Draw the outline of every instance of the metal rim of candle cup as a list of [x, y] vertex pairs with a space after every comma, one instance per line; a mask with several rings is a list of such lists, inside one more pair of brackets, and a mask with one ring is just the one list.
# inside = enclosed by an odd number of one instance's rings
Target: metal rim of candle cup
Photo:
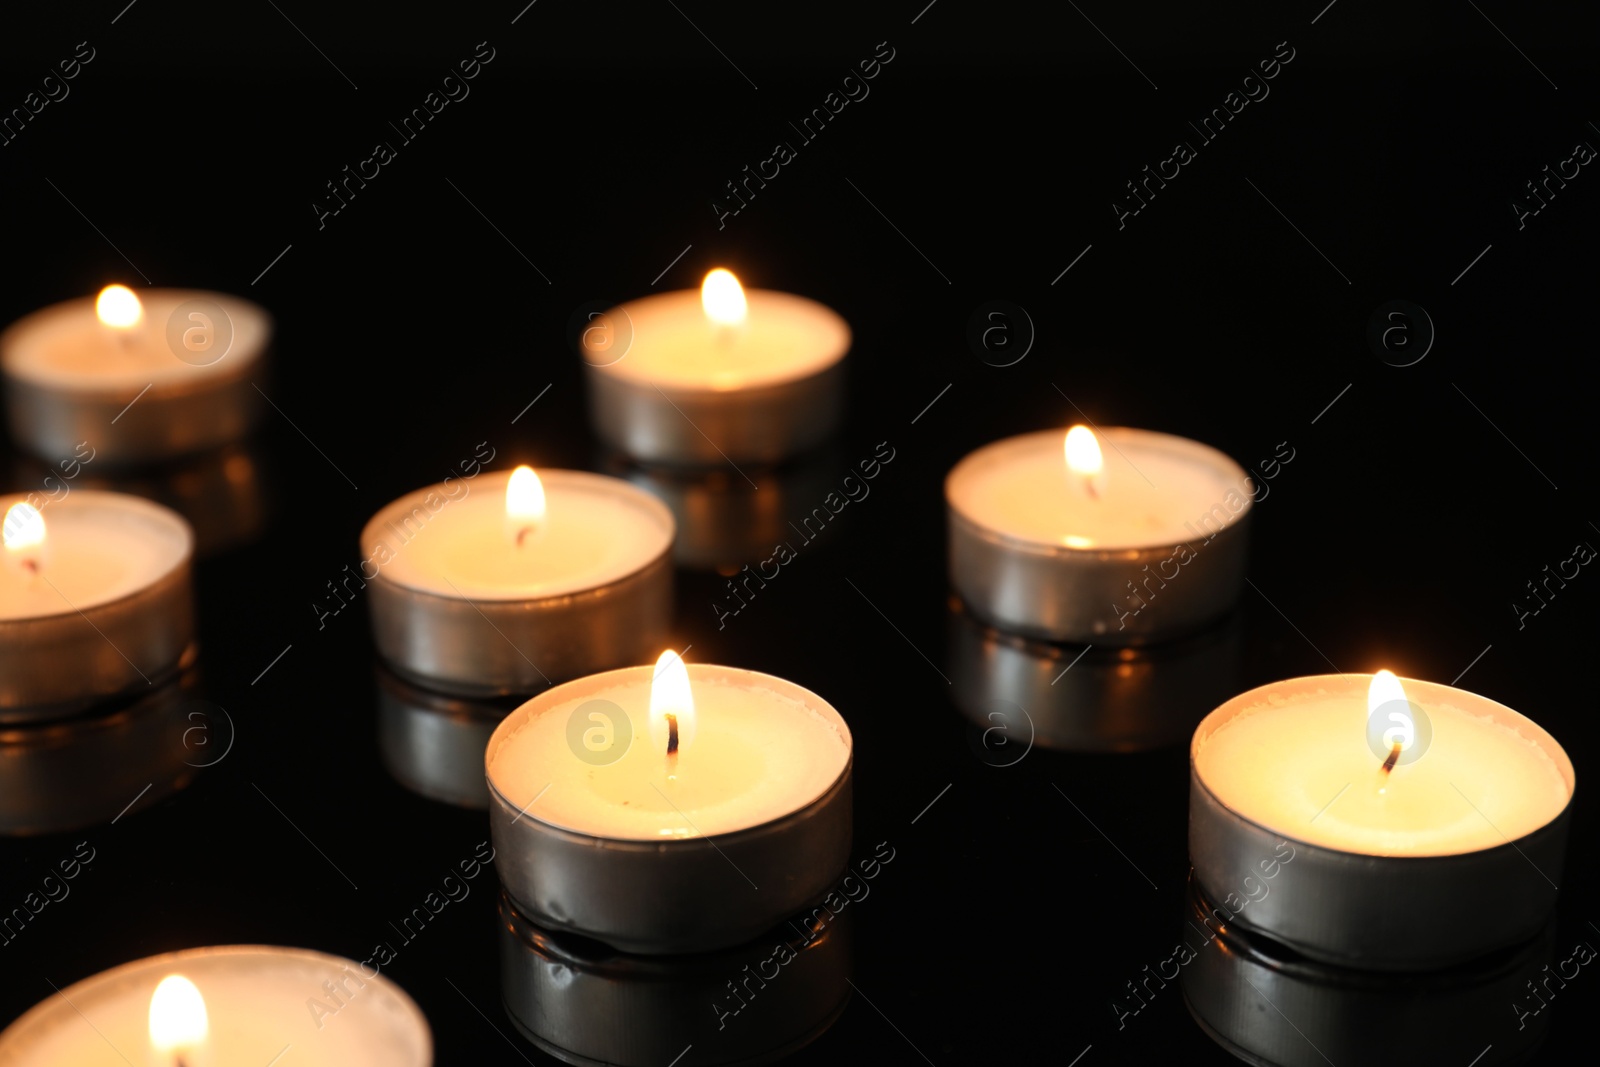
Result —
[[1049, 643], [999, 629], [974, 615], [958, 597], [950, 597], [951, 671], [957, 707], [970, 722], [985, 729], [983, 758], [993, 766], [1007, 766], [1023, 757], [991, 748], [987, 733], [1000, 728], [1005, 744], [1027, 740], [1042, 748], [1079, 752], [1137, 752], [1176, 745], [1191, 737], [1196, 724], [1231, 688], [1239, 647], [1240, 628], [1236, 615], [1206, 629], [1156, 646], [1103, 648]]
[[[631, 954], [660, 955], [708, 951], [738, 945], [762, 934], [784, 918], [819, 903], [847, 869], [852, 835], [852, 750], [837, 778], [819, 795], [796, 810], [757, 825], [730, 832], [664, 841], [610, 838], [549, 824], [509, 801], [488, 772], [500, 747], [522, 726], [534, 705], [553, 707], [566, 698], [557, 686], [522, 705], [498, 726], [485, 754], [494, 860], [503, 888], [521, 913], [550, 930], [584, 935]], [[758, 672], [725, 667], [754, 677], [760, 684], [813, 708], [830, 710], [848, 743], [848, 727], [831, 705], [802, 686]], [[599, 678], [654, 670], [647, 666], [610, 671], [581, 681], [600, 685]]]
[[[726, 464], [775, 463], [819, 445], [837, 429], [843, 410], [844, 366], [853, 345], [853, 333], [844, 318], [825, 304], [792, 294], [782, 294], [791, 301], [802, 302], [833, 318], [845, 338], [837, 358], [820, 370], [784, 381], [729, 390], [661, 386], [649, 381], [635, 381], [608, 369], [627, 355], [602, 365], [584, 359], [591, 420], [598, 436], [610, 446], [639, 461], [670, 467], [706, 468]], [[751, 297], [763, 290], [748, 290]]]
[[1423, 705], [1459, 694], [1473, 697], [1500, 723], [1512, 725], [1538, 742], [1569, 786], [1568, 802], [1549, 821], [1516, 839], [1477, 851], [1444, 855], [1382, 856], [1350, 852], [1304, 841], [1258, 822], [1225, 805], [1202, 779], [1195, 759], [1203, 742], [1244, 710], [1265, 702], [1270, 693], [1288, 683], [1329, 686], [1358, 680], [1363, 698], [1371, 675], [1318, 675], [1253, 688], [1223, 704], [1200, 722], [1190, 746], [1189, 854], [1199, 889], [1214, 900], [1245, 899], [1245, 877], [1262, 882], [1261, 863], [1281, 859], [1275, 846], [1286, 840], [1294, 851], [1292, 861], [1282, 863], [1265, 897], [1229, 910], [1237, 924], [1282, 943], [1316, 962], [1345, 967], [1384, 971], [1417, 971], [1459, 965], [1535, 937], [1554, 913], [1576, 784], [1571, 760], [1555, 739], [1534, 721], [1493, 700], [1436, 683], [1402, 678], [1409, 699]]
[[[681, 1060], [684, 1067], [750, 1065], [781, 1061], [830, 1029], [849, 1002], [853, 911], [843, 911], [808, 941], [791, 925], [768, 930], [770, 936], [717, 952], [670, 956], [642, 956], [618, 952], [599, 941], [545, 929], [522, 914], [503, 890], [498, 901], [503, 1002], [516, 1029], [544, 1052], [578, 1067], [647, 1067], [666, 1063], [692, 1043], [704, 1050]], [[729, 998], [727, 983], [780, 943], [794, 954], [769, 981], [786, 992], [750, 1001], [763, 1017], [727, 1020], [709, 1045], [698, 1038], [711, 1023], [704, 1008]], [[621, 1030], [611, 1023], [625, 1017], [630, 1024]], [[774, 1036], [772, 1030], [781, 1023], [784, 1032]]]
[[414, 685], [380, 664], [374, 667], [379, 703], [379, 751], [387, 771], [405, 788], [425, 798], [475, 810], [488, 810], [489, 797], [484, 774], [484, 752], [492, 732], [521, 698], [501, 698], [490, 702], [434, 692]]
[[178, 715], [200, 689], [192, 645], [176, 677], [149, 694], [138, 694], [71, 719], [0, 725], [0, 836], [27, 836], [64, 832], [93, 826], [145, 809], [188, 786], [200, 771], [183, 736], [195, 723]]
[[[36, 316], [57, 313], [61, 305], [44, 308], [12, 324], [0, 336], [0, 375], [4, 380], [6, 409], [13, 439], [49, 462], [73, 456], [78, 445], [86, 441], [95, 448], [94, 462], [114, 466], [128, 466], [181, 457], [240, 440], [258, 424], [262, 412], [258, 393], [251, 379], [260, 377], [270, 357], [274, 321], [261, 306], [237, 296], [196, 290], [191, 295], [260, 316], [263, 328], [261, 343], [253, 349], [230, 350], [223, 359], [227, 367], [184, 381], [156, 382], [145, 388], [73, 388], [44, 384], [14, 373], [6, 355]], [[64, 302], [93, 304], [93, 297]]]
[[[80, 609], [63, 600], [63, 610], [47, 615], [0, 620], [0, 723], [32, 722], [64, 717], [132, 691], [153, 687], [173, 676], [195, 643], [194, 612], [191, 572], [194, 543], [193, 531], [185, 519], [166, 507], [138, 497], [82, 489], [73, 495], [114, 496], [166, 523], [184, 538], [179, 561], [155, 580], [116, 599]], [[0, 498], [0, 514], [9, 505]]]
[[792, 381], [733, 391], [666, 388], [625, 379], [586, 363], [591, 418], [597, 435], [609, 445], [641, 462], [672, 468], [710, 468], [728, 464], [772, 464], [810, 450], [832, 436], [843, 414], [843, 360], [818, 372]]
[[[1324, 1065], [1324, 1052], [1361, 1051], [1367, 1061], [1386, 1064], [1419, 1062], [1417, 1042], [1430, 1043], [1454, 1020], [1483, 1018], [1478, 1009], [1499, 1011], [1523, 992], [1519, 981], [1554, 949], [1557, 921], [1553, 918], [1534, 937], [1464, 965], [1420, 972], [1366, 971], [1319, 963], [1300, 955], [1294, 949], [1236, 923], [1219, 924], [1176, 975], [1187, 1011], [1206, 1035], [1237, 1058], [1259, 1067]], [[1185, 893], [1184, 944], [1191, 929], [1202, 934], [1217, 907], [1191, 874]], [[1497, 1057], [1485, 1063], [1522, 1063], [1544, 1041], [1547, 1017], [1520, 1039], [1495, 1042], [1512, 1058]], [[1383, 1019], [1378, 1033], [1367, 1032], [1373, 1019]], [[1256, 1008], [1262, 999], [1275, 1007], [1270, 1013]], [[1286, 1059], [1285, 1049], [1301, 1055], [1300, 1060]], [[1462, 1006], [1461, 999], [1475, 996], [1473, 1004]], [[1358, 1045], [1359, 1049], [1341, 1050], [1340, 1044]], [[1396, 1044], [1404, 1047], [1383, 1055]]]
[[[672, 550], [677, 528], [670, 510], [653, 496], [620, 479], [578, 471], [546, 471], [540, 476], [605, 481], [627, 490], [630, 501], [650, 512], [667, 532], [664, 547], [649, 561], [614, 582], [570, 593], [513, 600], [459, 597], [417, 590], [386, 578], [381, 569], [367, 583], [372, 600], [370, 614], [375, 645], [386, 666], [406, 681], [450, 695], [482, 699], [534, 693], [547, 686], [653, 657], [667, 641], [672, 611]], [[360, 540], [364, 559], [371, 559], [378, 525], [424, 489], [387, 504], [365, 525]], [[503, 488], [504, 479], [483, 475]]]
[[[81, 979], [55, 995], [35, 1005], [0, 1032], [0, 1050], [12, 1042], [28, 1040], [30, 1029], [37, 1026], [49, 1027], [63, 1000], [71, 1010], [73, 1001], [84, 1002], [86, 992], [146, 973], [157, 975], [182, 971], [184, 963], [211, 958], [239, 957], [246, 959], [269, 958], [319, 964], [330, 968], [329, 976], [355, 968], [354, 977], [362, 984], [357, 991], [364, 993], [369, 985], [388, 996], [386, 1018], [405, 1027], [410, 1048], [418, 1054], [415, 1058], [389, 1067], [431, 1067], [433, 1060], [433, 1038], [427, 1019], [415, 1000], [395, 982], [379, 973], [368, 977], [360, 973], [361, 964], [347, 958], [306, 948], [257, 944], [232, 944], [185, 949], [129, 961]], [[309, 998], [324, 995], [320, 986], [307, 988]], [[352, 996], [344, 1005], [363, 1002], [362, 996]], [[151, 989], [160, 978], [152, 978]]]
[[[963, 466], [987, 449], [1027, 437], [1060, 435], [1053, 429], [992, 442], [963, 457], [945, 478], [951, 585], [974, 614], [997, 628], [1044, 641], [1116, 646], [1140, 645], [1168, 640], [1201, 630], [1229, 613], [1244, 586], [1253, 498], [1243, 494], [1244, 506], [1214, 535], [1153, 546], [1126, 548], [1079, 548], [1046, 544], [997, 531], [961, 511], [953, 502], [951, 486]], [[1109, 443], [1129, 431], [1214, 462], [1246, 488], [1251, 485], [1247, 471], [1226, 454], [1205, 444], [1173, 435], [1109, 426], [1098, 431]], [[1178, 568], [1174, 574], [1162, 575], [1164, 560]], [[1179, 552], [1186, 549], [1193, 558], [1180, 563]]]

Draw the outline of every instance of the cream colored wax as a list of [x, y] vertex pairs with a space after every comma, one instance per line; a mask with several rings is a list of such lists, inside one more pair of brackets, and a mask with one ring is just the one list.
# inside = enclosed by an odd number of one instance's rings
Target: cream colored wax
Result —
[[[425, 1067], [432, 1062], [432, 1038], [420, 1010], [406, 994], [379, 974], [379, 967], [310, 951], [263, 946], [226, 946], [192, 950], [136, 961], [86, 979], [50, 996], [0, 1034], [0, 1065], [10, 1067], [175, 1067], [176, 1062], [208, 1067], [277, 1063], [307, 1067]], [[163, 977], [179, 974], [193, 982], [204, 1002], [206, 1029], [195, 1054], [178, 1061], [152, 1040], [149, 1011], [153, 993]]]
[[1551, 737], [1530, 720], [1486, 698], [1438, 684], [1402, 679], [1407, 699], [1421, 708], [1431, 722], [1432, 739], [1415, 762], [1398, 764], [1388, 776], [1367, 740], [1367, 691], [1372, 675], [1359, 674], [1295, 679], [1275, 685], [1266, 700], [1240, 708], [1208, 734], [1204, 723], [1192, 754], [1199, 779], [1229, 809], [1283, 837], [1350, 852], [1388, 856], [1452, 855], [1495, 847], [1524, 836], [1551, 821], [1567, 806], [1573, 786], [1570, 760]]
[[803, 297], [774, 290], [746, 290], [747, 311], [743, 322], [731, 325], [711, 321], [704, 310], [700, 290], [685, 290], [653, 295], [627, 303], [607, 314], [613, 318], [603, 336], [609, 343], [620, 337], [631, 337], [623, 354], [586, 347], [585, 358], [592, 365], [620, 379], [670, 390], [732, 391], [791, 382], [820, 373], [842, 360], [850, 347], [851, 333], [843, 319], [828, 307]]
[[[692, 737], [673, 762], [648, 725], [653, 667], [631, 668], [581, 679], [517, 709], [508, 724], [511, 731], [488, 755], [489, 782], [511, 804], [546, 823], [606, 839], [665, 840], [725, 834], [775, 820], [809, 805], [837, 782], [851, 759], [850, 731], [835, 709], [802, 688], [757, 672], [697, 664], [688, 668], [695, 710]], [[623, 735], [617, 724], [594, 718], [592, 712], [614, 721], [617, 707], [628, 717], [631, 739], [624, 754], [613, 762], [591, 762], [574, 751], [587, 730], [592, 746]], [[570, 724], [578, 712], [578, 731]]]
[[[258, 305], [229, 295], [205, 291], [168, 289], [140, 289], [136, 293], [144, 309], [140, 323], [125, 330], [105, 326], [96, 315], [95, 298], [89, 297], [56, 304], [21, 319], [4, 333], [0, 354], [7, 374], [46, 388], [82, 392], [137, 392], [151, 385], [159, 387], [199, 384], [223, 374], [237, 374], [240, 363], [259, 358], [270, 334], [271, 320]], [[199, 330], [194, 339], [208, 346], [227, 340], [227, 350], [181, 358], [174, 349], [188, 330]], [[215, 311], [219, 308], [228, 322], [218, 322]], [[196, 310], [211, 322], [189, 317]]]
[[1122, 428], [1106, 428], [1096, 432], [1105, 468], [1091, 479], [1068, 470], [1063, 447], [1064, 431], [1050, 430], [1004, 439], [969, 454], [951, 471], [947, 483], [947, 498], [957, 513], [980, 528], [1026, 543], [1057, 548], [1106, 549], [1157, 547], [1204, 540], [1232, 523], [1249, 509], [1252, 489], [1246, 472], [1225, 455], [1207, 446], [1173, 435]]
[[[39, 509], [45, 524], [45, 541], [35, 549], [0, 550], [0, 619], [13, 620], [75, 613], [128, 596], [153, 584], [181, 565], [190, 553], [193, 538], [187, 526], [173, 513], [138, 497], [101, 491], [77, 490]], [[0, 497], [0, 519], [24, 497]], [[24, 559], [33, 560], [34, 568], [23, 566]]]
[[408, 495], [382, 509], [363, 531], [364, 576], [380, 572], [390, 581], [425, 593], [478, 600], [529, 600], [571, 594], [608, 585], [637, 572], [667, 552], [674, 532], [670, 513], [653, 498], [619, 479], [576, 471], [539, 470], [547, 507], [543, 519], [528, 524], [529, 532], [519, 542], [507, 520], [506, 486], [511, 472], [485, 473], [470, 481], [458, 478]]

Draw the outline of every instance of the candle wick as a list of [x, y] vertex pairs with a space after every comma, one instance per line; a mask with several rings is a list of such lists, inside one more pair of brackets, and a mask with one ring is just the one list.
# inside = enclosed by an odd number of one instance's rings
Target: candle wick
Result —
[[30, 575], [37, 576], [39, 572], [39, 568], [37, 560], [30, 558], [26, 558], [21, 561], [22, 566]]
[[1402, 746], [1397, 741], [1382, 767], [1382, 772], [1386, 778], [1390, 774], [1397, 763], [1402, 751]]
[[528, 535], [533, 529], [530, 525], [519, 528], [515, 539], [515, 543], [518, 548], [522, 547], [525, 540]]
[[665, 718], [668, 728], [667, 754], [669, 759], [677, 757], [680, 741], [677, 715], [671, 713], [666, 713]]
[[1089, 497], [1094, 500], [1099, 500], [1099, 495], [1093, 475], [1085, 475], [1084, 482], [1085, 489]]

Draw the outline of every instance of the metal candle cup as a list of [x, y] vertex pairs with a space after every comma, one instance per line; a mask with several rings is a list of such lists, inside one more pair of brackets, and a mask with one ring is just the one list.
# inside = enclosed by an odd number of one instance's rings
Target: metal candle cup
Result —
[[[586, 366], [591, 418], [598, 436], [612, 447], [642, 462], [687, 467], [774, 463], [819, 444], [835, 430], [842, 410], [843, 360], [850, 347], [850, 328], [834, 311], [812, 300], [777, 291], [749, 290], [747, 325], [721, 332], [705, 322], [698, 290], [656, 294], [624, 304], [605, 313], [606, 328], [586, 328], [580, 345]], [[701, 355], [728, 347], [727, 369], [688, 367]]]
[[50, 462], [72, 455], [81, 442], [96, 449], [96, 463], [133, 464], [165, 459], [222, 445], [242, 438], [260, 418], [260, 396], [251, 383], [260, 378], [272, 330], [271, 317], [255, 303], [225, 294], [193, 290], [147, 289], [138, 293], [144, 308], [143, 323], [128, 337], [134, 351], [127, 353], [96, 317], [95, 298], [87, 297], [47, 307], [16, 322], [0, 336], [0, 366], [4, 372], [9, 423], [17, 441]]
[[[669, 511], [658, 500], [620, 480], [584, 472], [547, 470], [538, 473], [550, 495], [553, 523], [564, 493], [603, 499], [626, 511], [635, 524], [625, 529], [593, 528], [593, 535], [624, 539], [637, 531], [638, 541], [617, 541], [613, 555], [622, 560], [604, 569], [610, 576], [589, 587], [553, 578], [546, 584], [560, 591], [518, 593], [514, 583], [477, 592], [450, 577], [449, 566], [418, 562], [406, 580], [396, 578], [393, 563], [433, 544], [447, 547], [452, 521], [499, 523], [503, 520], [486, 515], [458, 516], [466, 501], [452, 503], [443, 485], [413, 492], [380, 510], [362, 531], [363, 576], [370, 587], [374, 641], [381, 656], [397, 674], [420, 685], [458, 695], [488, 697], [531, 693], [553, 682], [650, 658], [664, 643], [671, 607], [671, 545], [675, 526]], [[471, 498], [485, 493], [494, 509], [503, 498], [511, 472], [483, 473], [470, 485]]]
[[[1228, 908], [1233, 922], [1278, 940], [1315, 961], [1374, 970], [1422, 970], [1461, 963], [1534, 937], [1553, 914], [1565, 849], [1574, 772], [1570, 761], [1557, 742], [1535, 722], [1491, 700], [1435, 683], [1402, 680], [1409, 701], [1431, 711], [1434, 751], [1448, 716], [1464, 715], [1468, 728], [1505, 730], [1503, 749], [1512, 756], [1519, 741], [1548, 758], [1551, 773], [1565, 784], [1566, 800], [1542, 822], [1544, 806], [1530, 811], [1528, 821], [1538, 825], [1508, 838], [1489, 822], [1499, 844], [1446, 853], [1382, 854], [1309, 841], [1323, 812], [1285, 826], [1280, 811], [1270, 817], [1236, 810], [1218, 798], [1223, 782], [1208, 782], [1200, 753], [1210, 741], [1247, 713], [1279, 711], [1287, 720], [1308, 721], [1304, 708], [1326, 696], [1354, 703], [1365, 698], [1371, 675], [1332, 675], [1287, 680], [1246, 692], [1217, 708], [1197, 728], [1191, 748], [1189, 851], [1199, 889]], [[1293, 731], [1276, 748], [1285, 773], [1307, 776], [1326, 759], [1326, 746], [1296, 746]], [[1479, 806], [1467, 797], [1482, 776], [1459, 760], [1432, 773], [1447, 774], [1460, 796], [1463, 819]], [[1376, 789], [1381, 761], [1376, 755], [1352, 788]], [[1250, 767], [1214, 767], [1212, 774], [1251, 776]], [[1398, 778], [1389, 785], [1398, 795], [1423, 783]], [[1268, 869], [1275, 871], [1268, 894], [1255, 899]], [[1362, 741], [1362, 717], [1358, 711], [1349, 729]], [[1334, 785], [1325, 812], [1344, 794]], [[1277, 863], [1283, 846], [1292, 851], [1292, 862]], [[1433, 752], [1432, 759], [1449, 760], [1453, 751]]]
[[[13, 561], [1, 561], [12, 573], [0, 576], [14, 584], [0, 584], [0, 722], [23, 722], [64, 716], [136, 689], [147, 689], [171, 677], [195, 639], [190, 573], [194, 537], [186, 521], [166, 508], [134, 496], [81, 489], [41, 510], [47, 530], [44, 563], [26, 584], [18, 579]], [[107, 561], [106, 596], [102, 596], [84, 559]], [[8, 606], [8, 589], [19, 598], [27, 594], [30, 606]], [[0, 496], [0, 517], [21, 499]], [[143, 568], [136, 573], [115, 573], [123, 566]], [[129, 562], [124, 550], [137, 551], [139, 559]]]
[[[782, 811], [746, 821], [754, 788], [719, 799], [730, 827], [702, 830], [663, 793], [662, 821], [688, 823], [693, 834], [646, 837], [572, 829], [548, 820], [538, 802], [548, 793], [578, 794], [567, 821], [606, 821], [615, 809], [599, 792], [583, 792], [592, 762], [566, 750], [575, 720], [579, 731], [590, 721], [580, 713], [619, 687], [648, 687], [656, 668], [640, 667], [607, 672], [548, 689], [512, 713], [493, 734], [486, 757], [495, 863], [503, 887], [521, 912], [543, 927], [590, 936], [625, 952], [650, 955], [709, 951], [750, 941], [787, 916], [821, 899], [846, 867], [851, 838], [851, 765], [848, 729], [837, 712], [817, 695], [782, 679], [750, 671], [696, 664], [688, 669], [698, 702], [717, 686], [729, 687], [731, 703], [746, 689], [764, 712], [777, 701], [806, 709], [782, 750], [762, 754], [769, 772], [798, 745], [844, 745], [838, 776], [801, 801], [801, 791], [762, 794], [760, 812]], [[541, 790], [523, 783], [524, 802], [510, 781], [533, 774], [507, 754], [517, 735], [547, 713], [574, 705], [548, 735], [562, 751], [549, 753], [548, 762], [560, 775], [572, 759], [570, 781], [551, 781]], [[690, 761], [718, 727], [700, 708], [699, 740], [684, 753], [679, 771], [686, 781], [696, 772]], [[604, 713], [629, 719], [633, 746], [648, 743], [642, 717], [611, 703]], [[817, 767], [832, 765], [820, 756]]]
[[[503, 998], [510, 1018], [525, 1037], [561, 1061], [586, 1067], [654, 1067], [673, 1062], [679, 1067], [764, 1063], [792, 1053], [827, 1031], [850, 998], [853, 909], [843, 912], [810, 938], [797, 924], [783, 923], [751, 943], [718, 952], [673, 957], [625, 955], [589, 939], [548, 931], [528, 921], [503, 894], [500, 900], [500, 949]], [[729, 992], [729, 983], [746, 990], [745, 1006]], [[713, 1009], [723, 1001], [732, 1005], [721, 1020]]]
[[[1114, 539], [1077, 538], [1069, 527], [1043, 532], [1048, 523], [1030, 523], [1026, 534], [1005, 528], [1015, 524], [990, 512], [979, 499], [987, 484], [1023, 463], [1040, 468], [1039, 484], [1017, 490], [1028, 495], [1009, 506], [1019, 512], [1044, 508], [1073, 489], [1061, 451], [1062, 433], [1051, 430], [1004, 439], [972, 452], [953, 468], [945, 482], [949, 533], [949, 564], [952, 586], [975, 614], [998, 628], [1042, 640], [1110, 645], [1134, 645], [1167, 639], [1205, 626], [1232, 609], [1244, 582], [1251, 500], [1250, 481], [1242, 467], [1216, 449], [1180, 437], [1140, 430], [1109, 428], [1099, 431], [1108, 463], [1123, 463], [1120, 489], [1144, 493], [1149, 480], [1139, 466], [1159, 467], [1158, 490], [1172, 495], [1158, 502], [1161, 527], [1171, 533], [1122, 543]], [[1119, 486], [1112, 485], [1099, 500], [1086, 500], [1085, 508], [1115, 508]]]

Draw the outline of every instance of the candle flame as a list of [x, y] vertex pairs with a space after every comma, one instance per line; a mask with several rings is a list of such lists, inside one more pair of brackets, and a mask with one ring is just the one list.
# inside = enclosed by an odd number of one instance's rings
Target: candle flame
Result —
[[1075, 425], [1067, 431], [1064, 441], [1064, 449], [1066, 464], [1073, 473], [1088, 477], [1099, 474], [1103, 468], [1103, 457], [1096, 435], [1085, 425]]
[[[1383, 743], [1395, 753], [1403, 752], [1414, 743], [1416, 735], [1416, 726], [1409, 710], [1409, 701], [1399, 680], [1393, 673], [1385, 669], [1375, 674], [1369, 687], [1368, 700], [1368, 719], [1380, 709], [1387, 707], [1386, 720], [1392, 724], [1382, 734]], [[1392, 754], [1386, 770], [1391, 769], [1397, 756]]]
[[37, 508], [27, 502], [19, 502], [8, 509], [0, 526], [0, 537], [8, 551], [18, 553], [43, 546], [46, 536], [46, 528], [42, 514]]
[[506, 515], [508, 527], [519, 544], [526, 534], [543, 522], [546, 511], [546, 498], [542, 483], [533, 469], [526, 465], [519, 465], [512, 473], [507, 483], [506, 494]]
[[152, 1047], [159, 1053], [189, 1052], [206, 1041], [209, 1027], [204, 999], [196, 986], [184, 976], [173, 974], [162, 979], [151, 997], [148, 1019], [149, 1036]]
[[737, 326], [745, 321], [747, 310], [747, 303], [744, 291], [735, 275], [726, 269], [718, 268], [708, 273], [701, 287], [702, 303], [705, 315], [711, 322], [725, 326]]
[[650, 691], [649, 723], [652, 742], [658, 751], [668, 754], [674, 732], [677, 738], [676, 755], [685, 751], [693, 740], [696, 720], [694, 701], [686, 666], [678, 652], [667, 650], [661, 654], [656, 664]]
[[128, 329], [138, 324], [143, 314], [142, 304], [136, 294], [128, 287], [118, 284], [106, 286], [99, 294], [96, 301], [96, 313], [100, 321], [107, 326], [119, 329]]

